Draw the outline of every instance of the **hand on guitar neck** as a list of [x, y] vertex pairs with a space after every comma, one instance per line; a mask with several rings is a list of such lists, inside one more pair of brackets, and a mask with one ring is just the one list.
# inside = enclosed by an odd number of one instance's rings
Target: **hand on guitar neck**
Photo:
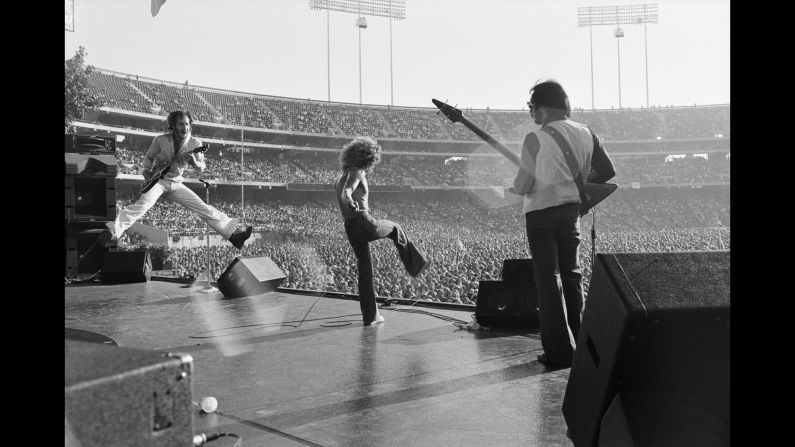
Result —
[[208, 149], [208, 145], [202, 145], [179, 155], [170, 161], [165, 163], [155, 163], [150, 169], [146, 169], [143, 171], [144, 181], [142, 188], [142, 193], [149, 191], [160, 178], [164, 178], [167, 173], [172, 166], [184, 160], [185, 161], [190, 160], [188, 162], [195, 166], [192, 156]]
[[152, 167], [148, 169], [143, 169], [142, 174], [144, 178], [144, 183], [146, 183], [150, 181], [156, 169], [156, 165], [153, 165]]

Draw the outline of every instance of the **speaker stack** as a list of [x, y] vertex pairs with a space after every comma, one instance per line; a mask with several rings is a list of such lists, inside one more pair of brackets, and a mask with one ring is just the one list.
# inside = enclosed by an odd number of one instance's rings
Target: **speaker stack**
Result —
[[83, 447], [130, 446], [193, 446], [192, 370], [193, 361], [191, 355], [178, 355], [65, 339], [65, 446]]
[[503, 262], [502, 281], [479, 281], [478, 292], [476, 303], [476, 319], [479, 324], [490, 327], [506, 327], [529, 328], [537, 327], [538, 322], [537, 295], [533, 274], [532, 259], [509, 259]]
[[115, 179], [117, 172], [117, 161], [114, 153], [116, 140], [105, 137], [93, 137], [65, 134], [65, 237], [66, 241], [65, 266], [65, 275], [69, 276], [75, 273], [94, 273], [102, 267], [104, 256], [110, 249], [115, 249], [115, 244], [104, 248], [94, 242], [105, 227], [106, 223], [114, 220], [116, 216], [116, 192]]
[[730, 340], [729, 252], [681, 252], [677, 253], [622, 253], [597, 255], [576, 349], [562, 408], [572, 441], [576, 447], [619, 445], [650, 446], [729, 446]]

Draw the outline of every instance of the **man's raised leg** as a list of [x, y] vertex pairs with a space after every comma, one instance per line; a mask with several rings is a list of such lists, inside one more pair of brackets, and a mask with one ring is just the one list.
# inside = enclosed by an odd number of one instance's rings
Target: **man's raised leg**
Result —
[[236, 248], [241, 249], [244, 243], [251, 235], [252, 227], [248, 226], [244, 231], [235, 231], [238, 223], [238, 219], [229, 217], [224, 213], [202, 201], [197, 194], [181, 183], [179, 184], [174, 184], [169, 192], [169, 198], [195, 213], [207, 224], [226, 239], [230, 240]]
[[118, 213], [114, 222], [106, 222], [107, 230], [100, 235], [100, 243], [106, 247], [108, 242], [114, 239], [118, 239], [123, 233], [139, 219], [156, 203], [160, 196], [166, 192], [166, 188], [162, 184], [162, 182], [158, 182], [148, 191], [142, 194], [136, 202], [126, 207]]

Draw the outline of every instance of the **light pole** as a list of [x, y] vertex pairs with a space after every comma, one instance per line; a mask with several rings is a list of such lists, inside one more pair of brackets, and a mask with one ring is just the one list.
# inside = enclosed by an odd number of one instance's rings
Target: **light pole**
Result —
[[[389, 20], [389, 25], [390, 47], [390, 105], [394, 105], [393, 86], [393, 64], [392, 41], [392, 16], [390, 13]], [[392, 4], [391, 0], [389, 0], [389, 11], [392, 12]]]
[[[207, 284], [206, 288], [209, 289], [211, 288], [211, 280], [212, 274], [211, 270], [210, 255], [211, 246], [210, 241], [210, 227], [205, 225], [205, 235], [207, 242], [207, 254], [206, 258], [207, 268]], [[209, 206], [210, 202], [210, 196], [209, 192], [210, 188], [216, 188], [216, 184], [212, 184], [200, 178], [200, 182], [204, 184], [206, 192], [206, 202]]]
[[244, 114], [241, 113], [241, 142], [240, 153], [241, 157], [240, 161], [241, 169], [241, 216], [244, 223], [245, 223], [245, 218], [244, 195], [244, 187], [245, 179], [244, 172], [245, 174], [244, 159]]
[[326, 9], [327, 15], [327, 56], [327, 71], [328, 93], [328, 101], [331, 102], [330, 91], [330, 21], [329, 17], [330, 11]]
[[358, 38], [359, 60], [359, 103], [362, 104], [362, 72], [361, 49], [361, 30], [367, 28], [366, 18], [361, 16], [356, 19], [355, 25], [358, 29]]
[[[592, 30], [593, 25], [633, 25], [644, 24], [645, 55], [646, 61], [646, 106], [649, 107], [648, 57], [647, 34], [646, 23], [658, 23], [658, 3], [612, 5], [608, 6], [598, 6], [578, 7], [578, 27], [589, 27], [590, 35], [592, 106], [595, 110], [594, 97], [593, 55]], [[624, 36], [623, 30], [619, 26], [614, 33], [617, 40], [619, 65], [619, 109], [621, 106], [620, 67], [620, 46], [618, 39]]]
[[619, 109], [623, 108], [622, 107], [621, 94], [621, 78], [620, 65], [621, 67], [620, 60], [620, 40], [624, 35], [623, 30], [619, 27], [614, 31], [614, 35], [616, 38], [617, 45], [618, 65], [618, 97]]
[[[310, 9], [327, 11], [327, 43], [330, 39], [328, 11], [354, 13], [358, 16], [354, 26], [358, 26], [359, 52], [359, 102], [362, 103], [362, 75], [361, 52], [361, 28], [367, 28], [367, 20], [362, 14], [389, 18], [390, 72], [390, 103], [394, 106], [392, 35], [392, 19], [402, 20], [406, 18], [405, 9], [405, 0], [309, 0]], [[330, 102], [330, 45], [327, 45], [329, 97]]]

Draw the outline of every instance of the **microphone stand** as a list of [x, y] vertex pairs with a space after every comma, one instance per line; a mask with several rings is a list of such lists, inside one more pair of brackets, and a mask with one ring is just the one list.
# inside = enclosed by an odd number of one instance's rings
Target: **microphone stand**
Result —
[[[207, 255], [206, 259], [207, 265], [207, 282], [206, 289], [212, 289], [211, 280], [210, 248], [211, 249], [209, 236], [210, 238], [209, 226], [205, 226], [205, 234], [207, 242]], [[200, 182], [204, 184], [206, 192], [206, 202], [209, 206], [210, 202], [210, 198], [209, 193], [210, 188], [216, 188], [217, 186], [206, 181], [200, 178]]]
[[593, 277], [594, 271], [595, 266], [594, 265], [596, 249], [596, 231], [595, 227], [596, 207], [592, 207], [592, 223], [591, 234], [592, 242], [591, 246], [592, 250], [591, 257], [591, 277]]

